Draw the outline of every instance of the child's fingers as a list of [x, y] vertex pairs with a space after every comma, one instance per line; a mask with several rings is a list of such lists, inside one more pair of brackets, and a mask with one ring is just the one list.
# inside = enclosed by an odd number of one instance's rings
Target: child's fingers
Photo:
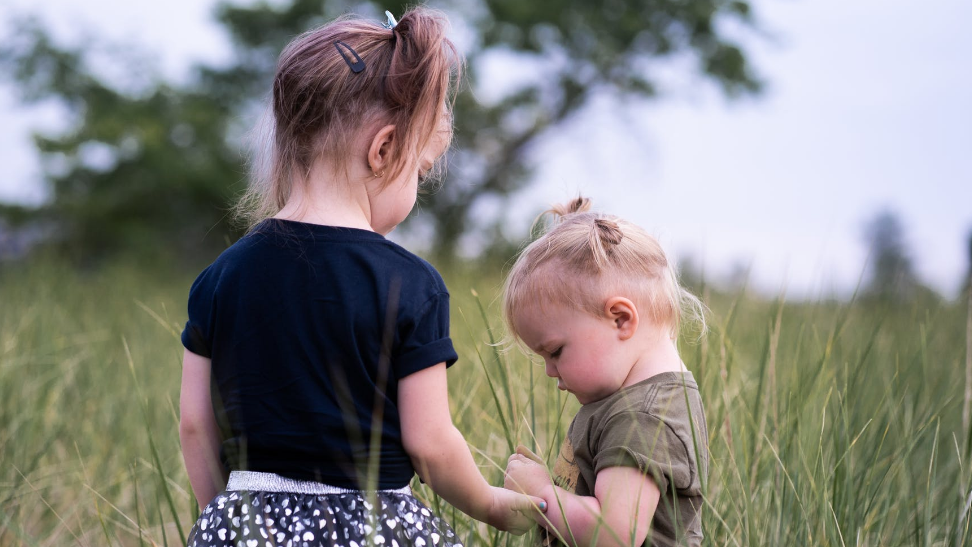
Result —
[[[525, 488], [513, 477], [519, 474], [519, 466], [526, 465], [526, 462], [522, 461], [523, 457], [515, 454], [511, 456], [504, 474], [504, 487], [513, 491], [522, 492]], [[531, 462], [530, 465], [534, 465]]]
[[534, 466], [538, 465], [536, 462], [524, 456], [517, 454], [512, 454], [508, 459], [506, 469], [504, 474], [509, 475], [513, 469], [519, 466]]
[[537, 510], [541, 512], [545, 512], [547, 507], [546, 501], [542, 498], [523, 494], [518, 496], [513, 502], [510, 509], [523, 513], [528, 513]]
[[519, 454], [511, 454], [508, 459], [508, 465], [514, 462], [527, 463], [537, 463], [527, 457]]
[[518, 445], [516, 449], [516, 454], [524, 456], [530, 459], [539, 464], [544, 464], [544, 460], [534, 453], [529, 449], [523, 445]]

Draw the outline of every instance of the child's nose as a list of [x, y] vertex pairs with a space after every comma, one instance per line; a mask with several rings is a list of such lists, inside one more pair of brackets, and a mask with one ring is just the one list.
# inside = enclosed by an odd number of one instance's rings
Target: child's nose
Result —
[[545, 374], [549, 377], [554, 378], [558, 377], [556, 367], [547, 360], [545, 363]]

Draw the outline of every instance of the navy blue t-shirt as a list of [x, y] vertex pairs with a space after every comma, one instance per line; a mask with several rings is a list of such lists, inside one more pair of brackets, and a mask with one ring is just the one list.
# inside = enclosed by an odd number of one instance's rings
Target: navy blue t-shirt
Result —
[[[211, 358], [214, 409], [224, 437], [220, 453], [226, 468], [271, 472], [295, 479], [314, 480], [345, 488], [361, 488], [369, 465], [377, 462], [377, 488], [398, 488], [408, 484], [415, 471], [403, 447], [397, 401], [398, 381], [407, 375], [442, 362], [450, 365], [458, 359], [449, 336], [449, 294], [439, 274], [430, 264], [375, 232], [272, 219], [267, 220], [222, 253], [195, 281], [190, 291], [187, 324], [181, 339], [188, 351]], [[370, 448], [373, 438], [380, 441], [374, 455]]]

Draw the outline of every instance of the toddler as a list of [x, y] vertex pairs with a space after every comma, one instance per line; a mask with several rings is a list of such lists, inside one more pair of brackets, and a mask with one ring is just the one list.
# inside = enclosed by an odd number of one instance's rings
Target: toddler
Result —
[[522, 446], [508, 459], [506, 487], [543, 498], [550, 508], [546, 513], [534, 512], [544, 545], [560, 542], [578, 546], [603, 545], [699, 545], [702, 539], [700, 516], [708, 464], [707, 431], [698, 385], [679, 357], [675, 342], [682, 311], [686, 308], [702, 320], [701, 302], [679, 286], [672, 266], [657, 241], [640, 228], [618, 217], [588, 212], [590, 201], [581, 197], [550, 211], [560, 222], [522, 252], [509, 274], [504, 293], [504, 313], [512, 337], [544, 360], [547, 375], [557, 380], [558, 387], [573, 394], [582, 405], [569, 427], [551, 477], [540, 459]]

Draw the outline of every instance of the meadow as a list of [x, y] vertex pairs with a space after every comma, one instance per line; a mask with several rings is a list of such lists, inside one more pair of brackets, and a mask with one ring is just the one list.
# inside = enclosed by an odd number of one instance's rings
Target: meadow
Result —
[[[699, 381], [706, 406], [711, 460], [703, 522], [707, 545], [951, 546], [972, 544], [969, 515], [972, 483], [972, 438], [969, 419], [972, 382], [966, 374], [972, 325], [968, 304], [927, 298], [897, 304], [871, 301], [792, 302], [755, 296], [744, 290], [726, 293], [703, 287], [699, 290], [710, 309], [708, 335], [686, 331], [679, 345], [684, 359]], [[0, 546], [182, 545], [198, 510], [192, 499], [179, 448], [177, 411], [186, 295], [196, 270], [173, 265], [145, 268], [122, 262], [87, 270], [44, 259], [25, 263], [0, 263]], [[503, 353], [489, 343], [502, 335], [496, 299], [502, 267], [486, 265], [444, 273], [453, 295], [453, 334], [461, 361], [449, 371], [452, 417], [469, 441], [478, 462], [493, 484], [500, 484], [507, 454], [519, 443], [552, 460], [577, 404], [543, 375], [543, 368], [514, 349]], [[415, 492], [449, 520], [469, 545], [530, 545], [530, 536], [512, 537], [471, 523], [414, 480]]]

